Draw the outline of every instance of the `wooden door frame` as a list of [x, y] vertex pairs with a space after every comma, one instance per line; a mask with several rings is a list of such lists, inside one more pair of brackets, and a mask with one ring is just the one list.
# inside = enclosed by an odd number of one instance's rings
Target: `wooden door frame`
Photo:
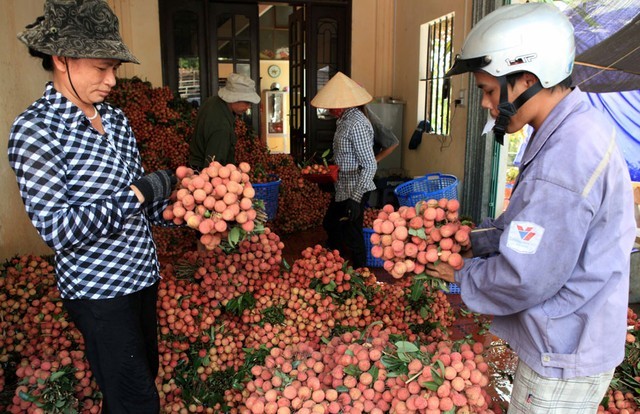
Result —
[[205, 18], [206, 14], [205, 9], [206, 2], [201, 0], [184, 0], [177, 2], [170, 0], [159, 0], [160, 15], [161, 63], [163, 84], [168, 86], [177, 93], [179, 80], [177, 70], [177, 58], [175, 52], [174, 39], [172, 35], [174, 32], [174, 27], [172, 18], [175, 12], [180, 12], [184, 11], [196, 14], [198, 22], [198, 42], [200, 90], [201, 100], [203, 96], [203, 91], [208, 94], [211, 87], [209, 83], [208, 56], [207, 50], [208, 46], [207, 34]]
[[[313, 40], [317, 31], [319, 21], [324, 18], [337, 19], [338, 34], [337, 32], [338, 44], [337, 56], [334, 69], [350, 77], [351, 71], [351, 2], [342, 5], [343, 11], [337, 13], [335, 4], [330, 7], [325, 4], [317, 4], [309, 7], [308, 11], [306, 41], [308, 46], [316, 48]], [[317, 109], [310, 106], [310, 101], [318, 92], [318, 87], [317, 77], [319, 65], [316, 53], [309, 52], [306, 67], [306, 91], [307, 95], [306, 104], [308, 126], [306, 139], [305, 154], [307, 158], [313, 156], [319, 157], [326, 149], [332, 149], [332, 139], [321, 143], [319, 134], [320, 126], [324, 126], [324, 132], [336, 130], [336, 120], [320, 120], [317, 116]]]
[[306, 62], [304, 58], [304, 54], [306, 42], [306, 27], [304, 15], [305, 11], [304, 7], [295, 8], [289, 19], [289, 45], [290, 49], [289, 70], [289, 91], [290, 95], [289, 104], [289, 110], [290, 152], [294, 159], [300, 161], [305, 158], [305, 141], [307, 120], [306, 89]]

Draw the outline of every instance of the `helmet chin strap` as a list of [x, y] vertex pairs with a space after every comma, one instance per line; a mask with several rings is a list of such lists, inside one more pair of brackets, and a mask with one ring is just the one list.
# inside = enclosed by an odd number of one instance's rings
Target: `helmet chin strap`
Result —
[[497, 77], [501, 85], [500, 100], [498, 107], [499, 113], [496, 119], [493, 129], [494, 136], [496, 140], [500, 145], [504, 145], [504, 136], [511, 117], [516, 114], [518, 109], [527, 101], [537, 93], [543, 89], [540, 81], [538, 81], [524, 92], [512, 103], [508, 101], [508, 93], [506, 76]]

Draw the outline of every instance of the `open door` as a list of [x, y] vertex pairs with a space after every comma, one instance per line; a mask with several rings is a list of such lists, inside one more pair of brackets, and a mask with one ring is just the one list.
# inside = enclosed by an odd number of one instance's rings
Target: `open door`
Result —
[[314, 156], [318, 157], [327, 149], [331, 148], [337, 120], [328, 115], [326, 110], [310, 107], [310, 101], [337, 71], [350, 75], [350, 50], [351, 38], [349, 25], [351, 12], [350, 2], [345, 0], [344, 4], [334, 4], [330, 6], [313, 3], [299, 7], [291, 14], [289, 22], [290, 58], [290, 90], [291, 94], [290, 109], [291, 153], [299, 161]]
[[[182, 97], [199, 104], [209, 97], [217, 94], [218, 88], [223, 87], [227, 76], [233, 72], [241, 73], [256, 81], [256, 92], [260, 94], [259, 28], [258, 3], [247, 3], [207, 0], [159, 0], [160, 27], [163, 61], [163, 82]], [[259, 131], [259, 105], [255, 104], [245, 115], [245, 120], [255, 131]]]
[[[234, 0], [158, 0], [160, 8], [164, 82], [183, 97], [199, 103], [208, 97], [216, 94], [230, 73], [235, 72], [250, 76], [256, 83], [256, 92], [260, 93], [264, 88], [260, 85], [259, 20], [259, 0], [238, 1]], [[289, 123], [291, 153], [298, 162], [307, 159], [315, 154], [319, 155], [332, 146], [333, 135], [335, 131], [335, 120], [327, 116], [326, 111], [311, 108], [310, 101], [324, 84], [339, 70], [350, 76], [351, 15], [351, 0], [307, 0], [303, 2], [293, 1], [287, 2], [295, 8], [289, 16], [289, 93]], [[260, 131], [260, 105], [253, 105], [250, 112], [245, 114], [245, 119], [255, 132]]]
[[[307, 65], [310, 79], [308, 87], [310, 101], [325, 84], [339, 71], [350, 76], [350, 51], [351, 39], [350, 30], [347, 30], [348, 14], [350, 15], [350, 10], [347, 6], [341, 7], [318, 6], [309, 7], [308, 38], [311, 52], [309, 55]], [[308, 142], [308, 152], [309, 156], [322, 154], [326, 149], [331, 148], [336, 127], [336, 119], [329, 115], [327, 110], [309, 107], [309, 114], [310, 136]]]

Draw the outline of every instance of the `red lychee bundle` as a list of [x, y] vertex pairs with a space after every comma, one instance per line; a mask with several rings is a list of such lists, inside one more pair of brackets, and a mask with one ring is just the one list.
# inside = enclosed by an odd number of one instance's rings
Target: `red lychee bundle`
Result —
[[373, 223], [378, 216], [378, 215], [381, 210], [376, 208], [367, 207], [364, 211], [363, 218], [363, 227], [366, 228], [371, 228], [373, 227]]
[[374, 232], [371, 236], [372, 247], [371, 251], [372, 257], [384, 259], [384, 268], [395, 278], [400, 278], [407, 272], [418, 274], [424, 273], [426, 264], [440, 261], [448, 263], [455, 269], [460, 269], [464, 263], [460, 252], [470, 246], [469, 234], [471, 227], [461, 222], [458, 215], [459, 204], [457, 200], [443, 198], [439, 200], [432, 199], [418, 202], [415, 207], [401, 206], [396, 212], [392, 205], [385, 205], [373, 224]]
[[249, 179], [250, 164], [246, 163], [223, 165], [216, 161], [212, 161], [209, 166], [204, 168], [198, 173], [189, 167], [181, 166], [176, 169], [176, 175], [179, 181], [179, 186], [175, 196], [175, 201], [167, 206], [163, 213], [164, 219], [172, 221], [178, 225], [185, 224], [189, 227], [198, 230], [201, 234], [200, 241], [207, 249], [212, 250], [228, 237], [232, 228], [239, 228], [247, 234], [255, 230], [257, 223], [263, 223], [267, 220], [264, 211], [254, 209], [254, 202], [255, 191]]
[[122, 109], [125, 114], [134, 133], [138, 146], [143, 167], [148, 172], [177, 167], [186, 163], [189, 153], [189, 147], [188, 140], [192, 133], [197, 113], [192, 104], [173, 93], [168, 86], [155, 87], [149, 82], [134, 77], [129, 79], [119, 77], [116, 85], [111, 91], [107, 99], [111, 104]]

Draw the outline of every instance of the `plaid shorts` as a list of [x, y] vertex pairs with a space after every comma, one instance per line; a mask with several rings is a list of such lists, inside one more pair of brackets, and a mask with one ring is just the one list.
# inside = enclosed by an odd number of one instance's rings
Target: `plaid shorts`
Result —
[[562, 379], [542, 377], [520, 360], [516, 370], [509, 407], [508, 414], [581, 414], [596, 413], [597, 409], [607, 390], [613, 376], [614, 370], [591, 376]]

